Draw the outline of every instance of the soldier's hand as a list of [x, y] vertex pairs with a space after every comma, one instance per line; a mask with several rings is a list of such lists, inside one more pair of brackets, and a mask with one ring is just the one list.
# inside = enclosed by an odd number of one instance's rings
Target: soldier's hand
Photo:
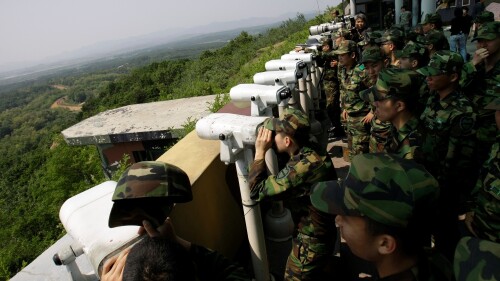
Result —
[[121, 281], [123, 276], [123, 272], [125, 265], [127, 256], [130, 251], [130, 248], [128, 248], [124, 250], [117, 256], [115, 256], [106, 261], [104, 265], [100, 281]]
[[343, 120], [347, 120], [348, 114], [346, 110], [344, 110], [343, 109], [342, 114], [341, 116]]
[[255, 144], [255, 160], [264, 159], [266, 151], [272, 146], [272, 131], [266, 128], [260, 126]]
[[485, 58], [489, 56], [489, 52], [484, 48], [479, 48], [481, 49], [477, 49], [474, 54], [472, 60], [473, 65], [477, 65], [482, 62]]
[[338, 63], [338, 61], [336, 60], [332, 60], [330, 63], [330, 67], [335, 68], [337, 67]]
[[370, 123], [374, 116], [374, 114], [370, 111], [362, 120], [363, 123], [366, 124]]

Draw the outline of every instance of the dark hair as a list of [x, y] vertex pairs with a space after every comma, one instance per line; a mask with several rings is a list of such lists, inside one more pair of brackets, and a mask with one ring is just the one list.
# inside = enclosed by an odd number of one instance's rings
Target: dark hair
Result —
[[470, 9], [466, 6], [462, 6], [462, 10], [464, 10], [468, 12], [469, 10]]
[[194, 264], [191, 259], [188, 252], [179, 244], [166, 239], [145, 237], [145, 238], [133, 246], [127, 257], [123, 273], [123, 281], [159, 281], [164, 280], [173, 281], [196, 280]]
[[401, 9], [405, 9], [406, 10], [407, 9], [406, 6], [402, 5], [404, 6], [401, 6]]
[[456, 7], [454, 10], [454, 16], [457, 17], [461, 18], [463, 15], [462, 9], [460, 7]]
[[411, 256], [420, 256], [426, 246], [430, 245], [430, 230], [426, 228], [426, 224], [421, 223], [412, 225], [410, 223], [406, 228], [388, 226], [373, 220], [367, 217], [363, 217], [366, 222], [366, 227], [368, 234], [374, 236], [386, 234], [392, 236], [396, 240], [397, 248], [400, 251], [404, 254]]

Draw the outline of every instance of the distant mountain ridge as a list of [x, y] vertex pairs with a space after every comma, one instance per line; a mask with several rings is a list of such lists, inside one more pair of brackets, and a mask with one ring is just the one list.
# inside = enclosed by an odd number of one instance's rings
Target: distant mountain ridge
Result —
[[[111, 56], [121, 55], [129, 52], [133, 52], [175, 42], [194, 38], [198, 36], [203, 37], [209, 34], [226, 31], [234, 31], [236, 34], [242, 31], [259, 27], [263, 30], [280, 24], [284, 21], [291, 18], [295, 18], [297, 14], [288, 13], [275, 17], [257, 17], [225, 22], [214, 22], [206, 25], [188, 28], [178, 29], [170, 29], [127, 38], [123, 39], [100, 42], [71, 51], [65, 52], [59, 55], [46, 58], [42, 61], [31, 63], [24, 63], [16, 67], [11, 64], [7, 65], [0, 65], [0, 85], [5, 85], [11, 83], [8, 81], [18, 82], [42, 76], [47, 71], [52, 72], [94, 60]], [[316, 15], [313, 12], [304, 15], [307, 19]]]

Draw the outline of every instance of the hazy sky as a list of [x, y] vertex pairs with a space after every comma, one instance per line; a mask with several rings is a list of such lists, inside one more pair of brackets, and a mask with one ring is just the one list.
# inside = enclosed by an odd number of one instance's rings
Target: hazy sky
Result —
[[177, 27], [190, 27], [204, 25], [217, 21], [229, 21], [254, 17], [268, 17], [277, 16], [291, 12], [296, 13], [303, 13], [323, 11], [328, 6], [335, 6], [342, 0], [187, 0], [179, 0], [175, 1], [163, 0], [0, 0], [0, 65], [5, 64], [38, 60], [99, 42], [118, 39], [155, 32]]

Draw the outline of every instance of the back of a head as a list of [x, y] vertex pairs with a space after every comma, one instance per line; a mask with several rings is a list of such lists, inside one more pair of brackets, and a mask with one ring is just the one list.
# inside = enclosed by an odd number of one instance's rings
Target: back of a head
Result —
[[167, 239], [146, 237], [133, 246], [127, 257], [123, 273], [123, 281], [187, 281], [196, 280], [195, 269], [194, 264], [190, 257], [188, 252], [179, 244]]

